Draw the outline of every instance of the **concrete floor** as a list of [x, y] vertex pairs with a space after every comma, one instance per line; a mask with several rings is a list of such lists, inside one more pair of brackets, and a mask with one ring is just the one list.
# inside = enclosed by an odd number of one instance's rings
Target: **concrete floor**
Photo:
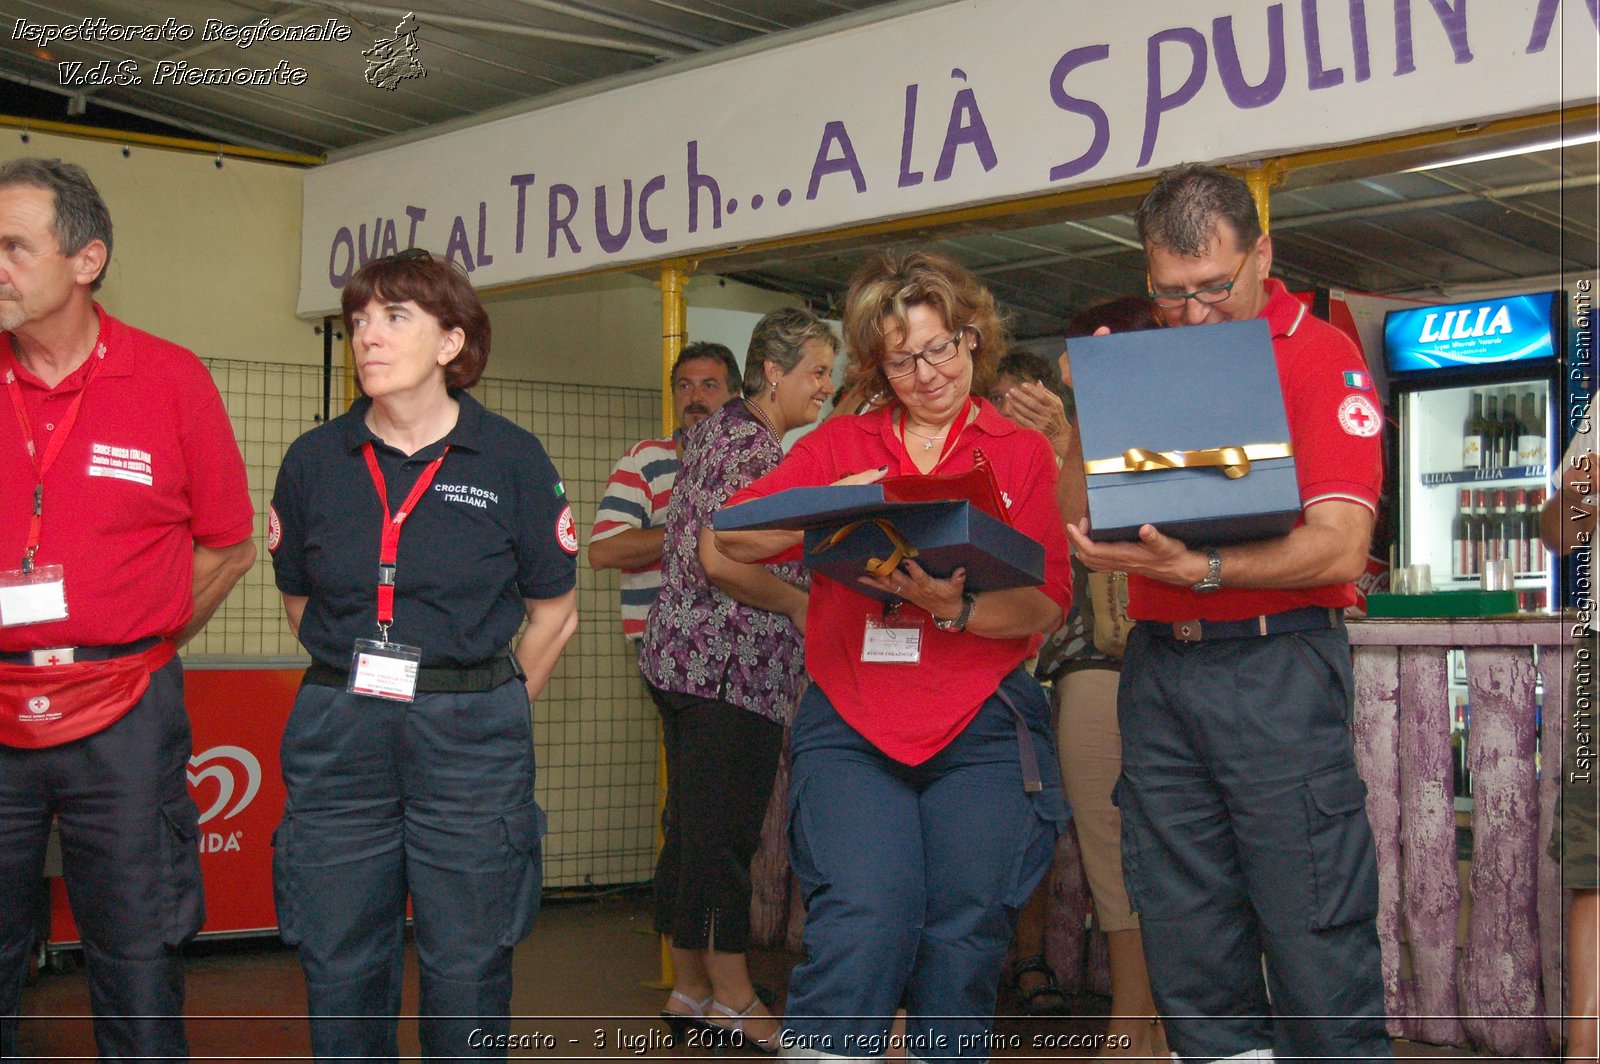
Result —
[[[657, 1016], [666, 993], [654, 985], [660, 974], [659, 946], [651, 931], [648, 891], [631, 891], [578, 901], [548, 901], [534, 934], [516, 950], [513, 1034], [527, 1038], [528, 1048], [511, 1051], [513, 1059], [626, 1058], [644, 1055], [697, 1057], [705, 1051], [663, 1045], [664, 1028]], [[301, 971], [294, 953], [272, 938], [194, 944], [188, 966], [188, 1030], [194, 1060], [303, 1060], [309, 1052]], [[83, 972], [45, 973], [24, 993], [20, 1048], [26, 1057], [53, 1060], [92, 1060], [94, 1052]], [[1104, 1030], [1105, 999], [1084, 995], [1073, 1002], [1078, 1015], [1053, 1020], [1002, 1015], [995, 1028], [996, 1057], [1020, 1060], [1064, 1060], [1092, 1058], [1094, 1051], [1045, 1048], [1069, 1035], [1087, 1035]], [[774, 990], [780, 1003], [794, 956], [780, 951], [760, 951], [750, 957], [755, 981]], [[1441, 1064], [1460, 1058], [1457, 1051], [1398, 1042], [1396, 1055], [1434, 1057]], [[404, 1012], [416, 1010], [415, 955], [408, 948]], [[415, 1023], [401, 1020], [401, 1053], [417, 1054]], [[1002, 997], [1001, 1013], [1015, 1012], [1015, 1001]]]

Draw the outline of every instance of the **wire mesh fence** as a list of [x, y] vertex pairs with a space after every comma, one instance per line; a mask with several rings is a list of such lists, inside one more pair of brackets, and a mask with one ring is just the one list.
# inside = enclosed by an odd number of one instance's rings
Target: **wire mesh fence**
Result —
[[[640, 680], [633, 652], [620, 635], [616, 572], [593, 573], [580, 559], [578, 585], [579, 626], [534, 712], [539, 801], [550, 817], [544, 852], [547, 890], [639, 882], [650, 878], [653, 864], [657, 766], [656, 714]], [[319, 424], [324, 416], [324, 377], [321, 367], [206, 359], [227, 405], [242, 452], [256, 509], [259, 559], [186, 653], [282, 665], [282, 659], [305, 659], [287, 628], [265, 545], [268, 505], [281, 457], [295, 437]], [[659, 432], [660, 394], [647, 390], [486, 379], [473, 392], [481, 403], [538, 435], [562, 476], [578, 527], [587, 532], [615, 459], [631, 444]], [[337, 416], [349, 402], [342, 373], [329, 380], [327, 409]]]

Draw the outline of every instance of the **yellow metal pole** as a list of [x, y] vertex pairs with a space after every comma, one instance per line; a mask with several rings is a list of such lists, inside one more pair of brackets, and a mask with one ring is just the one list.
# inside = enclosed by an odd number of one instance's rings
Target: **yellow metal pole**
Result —
[[669, 436], [675, 428], [675, 411], [673, 402], [671, 372], [673, 364], [686, 342], [686, 302], [684, 292], [695, 264], [691, 261], [675, 260], [662, 265], [659, 282], [662, 296], [662, 414], [663, 436]]
[[1240, 171], [1240, 175], [1249, 187], [1256, 204], [1263, 233], [1270, 232], [1270, 189], [1280, 183], [1285, 172], [1285, 164], [1280, 160], [1275, 158], [1261, 161]]
[[[662, 434], [669, 437], [676, 427], [671, 374], [673, 364], [686, 342], [686, 302], [684, 292], [695, 264], [691, 261], [676, 260], [662, 265], [659, 282], [662, 299]], [[658, 741], [658, 773], [656, 847], [658, 854], [663, 841], [660, 831], [661, 815], [665, 808], [667, 777], [664, 745]], [[669, 989], [674, 985], [675, 975], [668, 938], [660, 936], [660, 975], [659, 982], [645, 984], [656, 989]]]

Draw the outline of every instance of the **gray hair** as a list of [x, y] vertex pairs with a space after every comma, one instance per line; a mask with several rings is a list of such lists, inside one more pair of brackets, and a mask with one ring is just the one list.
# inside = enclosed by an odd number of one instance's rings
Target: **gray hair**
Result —
[[1247, 184], [1235, 174], [1215, 167], [1192, 163], [1179, 166], [1164, 172], [1133, 215], [1138, 235], [1147, 250], [1156, 246], [1183, 256], [1197, 257], [1204, 254], [1214, 238], [1220, 236], [1220, 222], [1230, 224], [1240, 244], [1236, 250], [1246, 250], [1255, 244], [1262, 232], [1257, 206]]
[[106, 263], [90, 285], [96, 291], [102, 283], [112, 248], [112, 223], [109, 211], [96, 186], [82, 167], [59, 159], [21, 158], [0, 165], [0, 187], [30, 185], [52, 192], [54, 200], [53, 230], [60, 252], [66, 256], [75, 255], [93, 241], [100, 240], [106, 247]]
[[778, 367], [785, 374], [793, 370], [803, 358], [805, 344], [813, 340], [821, 341], [833, 352], [837, 352], [840, 341], [829, 325], [809, 310], [801, 308], [783, 308], [764, 315], [754, 327], [747, 353], [742, 390], [745, 396], [754, 397], [766, 388], [765, 366], [769, 363]]

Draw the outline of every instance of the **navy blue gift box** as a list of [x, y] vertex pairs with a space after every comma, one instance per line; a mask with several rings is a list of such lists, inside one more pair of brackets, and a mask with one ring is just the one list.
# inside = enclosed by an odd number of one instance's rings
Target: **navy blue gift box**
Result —
[[1222, 544], [1287, 534], [1301, 513], [1301, 500], [1269, 327], [1263, 319], [1209, 325], [1161, 329], [1069, 339], [1068, 348], [1087, 478], [1091, 539], [1103, 541], [1134, 540], [1145, 523], [1191, 545]]
[[879, 484], [794, 488], [716, 512], [712, 527], [718, 531], [785, 529], [804, 531], [804, 564], [815, 573], [884, 601], [890, 597], [857, 582], [872, 561], [890, 559], [896, 547], [884, 525], [916, 549], [915, 561], [934, 576], [945, 578], [957, 568], [966, 568], [966, 588], [972, 592], [1038, 585], [1044, 582], [1044, 548], [1040, 543], [962, 499], [940, 502], [886, 502]]

